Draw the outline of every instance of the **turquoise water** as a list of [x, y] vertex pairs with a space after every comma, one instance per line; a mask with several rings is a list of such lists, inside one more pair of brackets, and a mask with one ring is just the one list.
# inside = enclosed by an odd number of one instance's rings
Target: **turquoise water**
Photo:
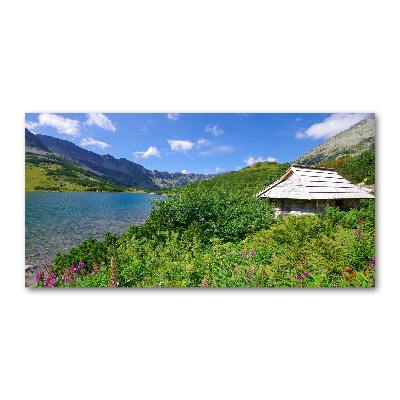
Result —
[[161, 199], [161, 196], [148, 194], [118, 193], [86, 193], [28, 192], [25, 195], [25, 264], [37, 266], [48, 263], [53, 260], [58, 252], [63, 253], [68, 252], [72, 247], [76, 247], [90, 236], [102, 241], [107, 231], [118, 236], [128, 231], [130, 225], [143, 225], [154, 205], [149, 202], [153, 199]]

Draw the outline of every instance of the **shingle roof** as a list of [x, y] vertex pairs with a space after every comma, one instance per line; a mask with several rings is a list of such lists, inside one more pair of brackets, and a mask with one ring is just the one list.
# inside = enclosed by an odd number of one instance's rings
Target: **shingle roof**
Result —
[[258, 193], [255, 197], [280, 198], [317, 200], [322, 199], [348, 199], [375, 198], [372, 194], [348, 181], [332, 169], [304, 166], [293, 164], [280, 179]]

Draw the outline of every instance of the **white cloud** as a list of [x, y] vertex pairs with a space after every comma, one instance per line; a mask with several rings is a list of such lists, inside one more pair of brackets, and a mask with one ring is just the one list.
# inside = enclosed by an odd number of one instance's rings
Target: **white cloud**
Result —
[[38, 118], [39, 122], [38, 126], [51, 126], [56, 128], [58, 132], [66, 134], [74, 137], [80, 135], [79, 130], [79, 125], [80, 125], [79, 121], [66, 118], [53, 114], [45, 113], [41, 113]]
[[241, 167], [237, 166], [236, 165], [236, 169], [235, 167], [236, 171], [237, 171], [241, 169]]
[[169, 120], [171, 120], [175, 121], [179, 119], [179, 113], [168, 113], [167, 117], [168, 117]]
[[216, 136], [218, 136], [225, 132], [221, 129], [218, 129], [218, 126], [216, 125], [207, 125], [206, 129], [204, 130], [207, 132], [211, 132]]
[[196, 144], [197, 143], [193, 143], [187, 140], [171, 140], [169, 139], [167, 140], [172, 150], [185, 153], [189, 150], [191, 150]]
[[180, 173], [184, 174], [188, 174], [190, 173], [186, 170], [182, 170], [182, 172]]
[[151, 156], [155, 156], [159, 157], [161, 156], [160, 151], [158, 151], [156, 147], [150, 146], [147, 151], [143, 152], [145, 151], [134, 152], [133, 155], [136, 157], [134, 158], [138, 158], [138, 157], [146, 159]]
[[203, 156], [208, 155], [214, 155], [228, 153], [233, 151], [234, 150], [232, 146], [228, 146], [222, 145], [209, 150], [204, 152], [200, 152], [199, 155]]
[[29, 130], [37, 128], [39, 125], [39, 123], [32, 122], [28, 121], [26, 121], [25, 124], [25, 128]]
[[108, 117], [101, 113], [90, 113], [86, 115], [88, 118], [85, 124], [90, 125], [96, 125], [106, 130], [116, 131], [116, 127], [114, 125]]
[[212, 143], [202, 138], [198, 140], [196, 144], [196, 149], [198, 149], [202, 146], [210, 146], [211, 144]]
[[321, 123], [315, 124], [308, 129], [302, 128], [295, 132], [295, 137], [298, 138], [327, 139], [335, 135], [340, 132], [349, 128], [353, 125], [370, 116], [370, 114], [366, 113], [355, 113], [351, 114], [345, 113], [336, 113], [338, 114], [333, 114], [327, 118]]
[[207, 173], [211, 172], [211, 170], [207, 168], [205, 168], [204, 170], [203, 168], [203, 172]]
[[225, 170], [222, 168], [216, 167], [216, 169], [214, 169], [218, 172], [221, 172]]
[[245, 163], [249, 166], [256, 163], [260, 162], [264, 162], [266, 161], [270, 162], [274, 162], [278, 160], [272, 157], [267, 157], [266, 159], [262, 159], [264, 158], [260, 156], [259, 158], [255, 159], [254, 157], [250, 157], [250, 158], [244, 160]]
[[296, 122], [300, 122], [302, 119], [303, 118], [299, 117], [295, 119]]
[[99, 141], [92, 138], [87, 138], [89, 139], [83, 138], [80, 144], [82, 146], [94, 146], [99, 147], [103, 149], [107, 148], [105, 147], [110, 147], [110, 145], [104, 142]]

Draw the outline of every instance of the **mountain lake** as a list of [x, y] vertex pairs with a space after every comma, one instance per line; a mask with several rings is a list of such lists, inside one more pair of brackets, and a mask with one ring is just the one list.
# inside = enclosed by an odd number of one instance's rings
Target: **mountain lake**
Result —
[[58, 253], [67, 253], [71, 248], [76, 247], [89, 237], [103, 241], [106, 233], [120, 235], [127, 232], [131, 225], [143, 225], [154, 206], [150, 200], [165, 198], [161, 196], [143, 193], [98, 193], [68, 192], [25, 192], [25, 265], [39, 267], [52, 261]]

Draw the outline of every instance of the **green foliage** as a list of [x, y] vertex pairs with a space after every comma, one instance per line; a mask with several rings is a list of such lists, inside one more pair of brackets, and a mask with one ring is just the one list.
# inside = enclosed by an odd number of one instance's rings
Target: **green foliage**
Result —
[[321, 218], [323, 218], [333, 224], [339, 224], [344, 227], [352, 229], [356, 229], [359, 222], [360, 218], [363, 220], [364, 228], [367, 232], [375, 232], [375, 199], [361, 199], [360, 202], [361, 206], [360, 209], [350, 209], [349, 211], [345, 211], [341, 210], [337, 207], [327, 207], [325, 216], [320, 215]]
[[62, 254], [58, 253], [56, 257], [53, 261], [54, 269], [55, 273], [59, 274], [66, 268], [73, 264], [78, 265], [80, 261], [88, 265], [104, 263], [109, 263], [117, 247], [117, 239], [116, 235], [111, 235], [107, 232], [104, 242], [99, 241], [90, 237], [76, 248], [71, 249], [67, 254]]
[[247, 189], [252, 190], [254, 194], [272, 183], [281, 177], [291, 165], [291, 163], [280, 164], [277, 162], [265, 162], [254, 164], [239, 171], [231, 172], [219, 176], [212, 179], [197, 183], [193, 183], [188, 186], [194, 188], [200, 185], [211, 188], [222, 186], [226, 187], [229, 190], [242, 190]]
[[152, 211], [146, 225], [147, 229], [152, 233], [160, 229], [184, 232], [190, 237], [199, 235], [203, 241], [207, 242], [212, 238], [219, 238], [225, 241], [238, 242], [244, 239], [247, 235], [268, 227], [275, 222], [273, 218], [273, 207], [266, 202], [255, 198], [253, 191], [249, 189], [233, 190], [225, 185], [215, 186], [211, 188], [205, 184], [201, 183], [193, 187], [192, 185], [169, 192], [168, 198], [155, 201], [156, 206]]
[[[288, 168], [274, 163], [263, 163], [246, 168], [239, 172], [220, 176], [211, 181], [205, 181], [170, 191], [168, 197], [155, 201], [155, 206], [144, 226], [132, 226], [127, 233], [118, 238], [107, 234], [103, 243], [90, 238], [78, 247], [63, 255], [58, 254], [50, 271], [37, 277], [39, 286], [100, 287], [283, 287], [370, 287], [375, 285], [375, 200], [363, 200], [359, 210], [346, 211], [328, 207], [325, 215], [292, 216], [274, 219], [272, 207], [266, 202], [256, 198], [253, 194], [275, 180]], [[263, 169], [269, 173], [263, 175], [264, 183], [260, 186], [261, 179], [248, 180], [246, 175]], [[343, 165], [350, 163], [341, 159]]]
[[342, 158], [329, 162], [328, 161], [317, 165], [321, 167], [333, 168], [346, 179], [353, 183], [357, 183], [365, 181], [365, 184], [370, 185], [375, 185], [375, 147], [372, 148], [363, 152], [359, 155], [355, 157]]

